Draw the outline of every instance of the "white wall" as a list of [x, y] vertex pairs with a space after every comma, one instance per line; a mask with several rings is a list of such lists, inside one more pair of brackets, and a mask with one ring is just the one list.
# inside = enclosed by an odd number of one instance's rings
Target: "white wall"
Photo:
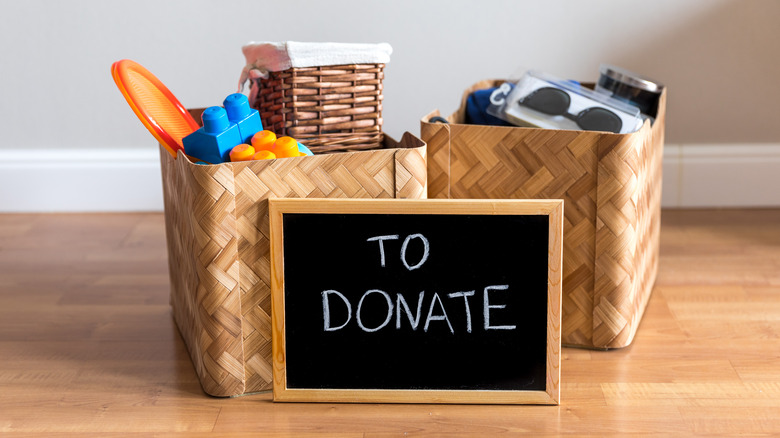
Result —
[[[446, 2], [342, 0], [333, 1], [97, 0], [0, 0], [0, 161], [11, 156], [0, 169], [19, 171], [19, 163], [32, 166], [37, 161], [36, 150], [99, 155], [110, 161], [112, 151], [124, 157], [134, 150], [156, 154], [156, 143], [133, 114], [111, 80], [110, 63], [123, 58], [135, 59], [159, 77], [187, 107], [212, 106], [234, 91], [244, 61], [240, 46], [252, 40], [286, 41], [389, 42], [395, 50], [386, 69], [384, 117], [386, 132], [396, 137], [407, 130], [419, 135], [419, 118], [436, 107], [446, 114], [456, 109], [463, 89], [480, 79], [507, 77], [530, 67], [581, 80], [596, 80], [600, 62], [614, 63], [662, 81], [668, 86], [667, 145], [780, 144], [777, 103], [780, 99], [780, 2], [772, 0], [632, 0], [474, 1], [452, 0]], [[9, 212], [8, 187], [0, 187], [0, 210]]]

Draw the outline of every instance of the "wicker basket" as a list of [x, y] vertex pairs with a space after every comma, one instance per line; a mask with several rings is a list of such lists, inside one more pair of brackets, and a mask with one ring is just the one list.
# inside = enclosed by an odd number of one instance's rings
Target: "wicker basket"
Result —
[[231, 396], [272, 389], [271, 310], [268, 197], [346, 198], [425, 198], [427, 189], [425, 143], [407, 132], [399, 144], [385, 135], [381, 149], [335, 154], [211, 165], [195, 165], [181, 154], [175, 161], [165, 149], [160, 148], [173, 313], [205, 392], [217, 396]]
[[373, 149], [382, 146], [382, 112], [384, 64], [353, 64], [349, 65], [291, 68], [278, 72], [268, 71], [268, 78], [256, 80], [259, 87], [257, 98], [253, 105], [260, 113], [264, 127], [282, 135], [290, 135], [308, 146], [313, 153]]
[[565, 200], [562, 340], [564, 344], [603, 349], [625, 347], [632, 341], [651, 293], [657, 272], [660, 225], [660, 211], [666, 92], [662, 94], [656, 119], [653, 126], [647, 121], [637, 133], [624, 134], [475, 125], [464, 125], [466, 100], [470, 92], [499, 85], [502, 81], [483, 81], [466, 90], [460, 110], [448, 118], [449, 124], [427, 122], [439, 112], [434, 112], [422, 118], [421, 137], [428, 145], [429, 198], [556, 198]]

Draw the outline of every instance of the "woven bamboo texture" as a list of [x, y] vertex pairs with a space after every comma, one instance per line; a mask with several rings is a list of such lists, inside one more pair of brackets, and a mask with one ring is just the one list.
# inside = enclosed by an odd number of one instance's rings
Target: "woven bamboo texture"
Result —
[[[449, 118], [450, 124], [426, 123], [437, 111], [423, 118], [421, 137], [428, 145], [429, 198], [547, 198], [564, 199], [564, 257], [562, 339], [564, 344], [603, 349], [624, 347], [631, 344], [652, 290], [657, 271], [660, 228], [660, 211], [666, 92], [663, 92], [656, 120], [652, 128], [648, 121], [637, 133], [621, 134], [473, 125], [461, 124], [464, 119], [465, 104]], [[501, 81], [483, 81], [464, 92], [464, 98], [474, 90], [494, 86]]]
[[351, 150], [362, 150], [382, 147], [382, 112], [384, 64], [354, 64], [350, 65], [292, 68], [279, 72], [269, 72], [267, 79], [259, 79], [259, 94], [253, 105], [260, 113], [264, 127], [280, 135], [289, 135], [302, 142], [315, 153]]
[[187, 347], [204, 391], [214, 396], [232, 396], [272, 389], [270, 260], [269, 247], [268, 197], [344, 198], [424, 198], [427, 194], [426, 148], [423, 142], [407, 132], [399, 144], [386, 137], [382, 149], [294, 158], [221, 164], [214, 166], [195, 165], [181, 157], [175, 160], [161, 147], [161, 156], [173, 316]]

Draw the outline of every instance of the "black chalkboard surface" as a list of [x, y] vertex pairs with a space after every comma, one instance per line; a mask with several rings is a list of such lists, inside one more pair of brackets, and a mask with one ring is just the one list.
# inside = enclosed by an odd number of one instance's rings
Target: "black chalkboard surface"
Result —
[[562, 201], [340, 200], [270, 199], [274, 341], [274, 396], [279, 401], [455, 402], [465, 403], [557, 403], [560, 341], [560, 289]]

